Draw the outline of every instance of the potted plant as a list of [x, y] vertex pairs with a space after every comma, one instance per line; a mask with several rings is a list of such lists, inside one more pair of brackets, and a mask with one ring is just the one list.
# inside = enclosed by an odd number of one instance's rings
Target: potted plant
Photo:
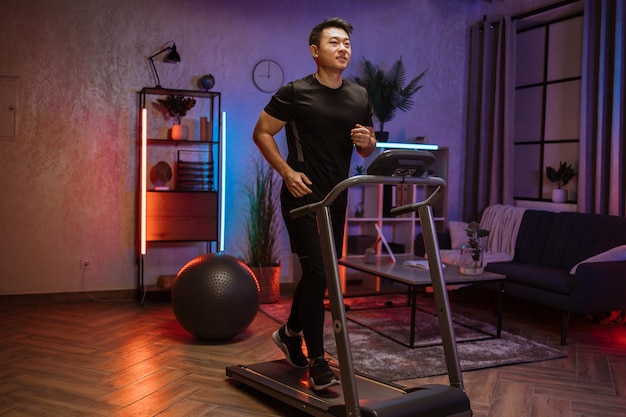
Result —
[[483, 229], [479, 226], [481, 225], [477, 222], [474, 221], [469, 223], [468, 227], [465, 230], [468, 237], [468, 244], [461, 247], [461, 256], [460, 273], [466, 275], [478, 275], [482, 274], [484, 270], [483, 259], [483, 251], [479, 239], [489, 235], [489, 230]]
[[175, 118], [176, 122], [172, 127], [172, 131], [171, 133], [172, 139], [181, 140], [187, 139], [189, 135], [189, 131], [188, 126], [181, 125], [181, 120], [187, 113], [190, 110], [196, 105], [196, 99], [182, 95], [168, 95], [164, 98], [158, 98], [157, 102], [166, 110], [168, 115]]
[[558, 169], [548, 166], [546, 169], [546, 175], [548, 180], [556, 184], [557, 188], [552, 190], [552, 202], [565, 203], [567, 200], [567, 190], [562, 189], [573, 177], [578, 174], [572, 165], [565, 162], [560, 162]]
[[252, 176], [251, 181], [244, 185], [244, 192], [248, 206], [244, 223], [246, 242], [243, 259], [252, 270], [260, 286], [260, 303], [266, 303], [277, 302], [280, 297], [280, 274], [279, 227], [280, 223], [279, 196], [280, 183], [274, 170], [258, 155], [250, 165]]
[[364, 175], [366, 172], [366, 170], [364, 166], [362, 165], [355, 165], [354, 168], [354, 175]]
[[[365, 192], [362, 184], [354, 188], [356, 193], [357, 191], [360, 195], [360, 202], [355, 206], [354, 211], [354, 217], [358, 218], [362, 218], [364, 214], [364, 196]], [[358, 176], [366, 174], [366, 168], [362, 165], [356, 165], [353, 167], [354, 175]]]
[[385, 71], [377, 65], [365, 59], [362, 65], [363, 72], [362, 76], [357, 76], [353, 77], [353, 81], [365, 87], [369, 94], [375, 116], [380, 124], [379, 129], [376, 133], [378, 141], [386, 141], [388, 138], [388, 132], [383, 131], [385, 123], [392, 120], [395, 116], [397, 110], [408, 111], [414, 104], [413, 97], [415, 93], [423, 87], [419, 82], [425, 74], [425, 70], [413, 79], [405, 87], [406, 73], [406, 69], [401, 56], [391, 67], [389, 71]]

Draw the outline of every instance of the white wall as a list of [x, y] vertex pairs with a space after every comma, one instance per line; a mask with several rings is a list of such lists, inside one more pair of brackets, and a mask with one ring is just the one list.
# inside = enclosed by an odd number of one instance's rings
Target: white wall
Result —
[[[211, 72], [217, 80], [214, 90], [223, 92], [222, 108], [228, 112], [229, 157], [227, 164], [228, 177], [227, 252], [238, 253], [242, 207], [239, 197], [240, 184], [245, 178], [247, 159], [255, 150], [249, 136], [257, 117], [270, 96], [255, 90], [250, 76], [254, 63], [266, 57], [282, 63], [287, 80], [301, 77], [315, 69], [308, 53], [307, 36], [311, 27], [327, 16], [342, 16], [354, 23], [352, 75], [362, 57], [384, 64], [393, 62], [402, 54], [411, 76], [427, 68], [423, 89], [417, 94], [414, 109], [387, 124], [393, 140], [426, 135], [432, 143], [450, 147], [449, 218], [460, 217], [460, 180], [466, 82], [467, 27], [487, 10], [497, 12], [510, 2], [486, 3], [480, 0], [322, 0], [304, 3], [291, 0], [208, 1], [198, 0], [111, 0], [89, 1], [67, 0], [3, 0], [0, 15], [0, 38], [2, 45], [0, 76], [19, 77], [18, 134], [15, 138], [0, 138], [0, 173], [2, 180], [0, 203], [0, 294], [75, 292], [135, 288], [136, 275], [135, 243], [136, 233], [136, 172], [137, 90], [153, 84], [146, 58], [173, 39], [183, 60], [178, 66], [157, 63], [163, 87], [195, 89], [192, 79]], [[88, 257], [92, 264], [83, 288], [79, 260]], [[541, 1], [519, 2], [530, 6]]]

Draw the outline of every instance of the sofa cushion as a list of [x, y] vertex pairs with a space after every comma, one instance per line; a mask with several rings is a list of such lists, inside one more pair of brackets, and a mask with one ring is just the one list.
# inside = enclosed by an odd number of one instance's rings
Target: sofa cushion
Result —
[[557, 214], [553, 212], [534, 210], [525, 210], [518, 233], [515, 248], [514, 261], [526, 264], [541, 265], [545, 246], [550, 229], [556, 215]]
[[450, 232], [451, 249], [461, 249], [463, 245], [468, 244], [468, 240], [467, 229], [470, 225], [466, 222], [458, 221], [449, 221], [448, 224], [449, 234]]
[[[425, 256], [426, 252], [422, 232], [416, 235], [414, 242], [414, 255], [422, 257]], [[448, 231], [445, 232], [437, 232], [437, 236], [438, 244], [439, 248], [446, 249], [451, 249], [451, 242], [450, 235]]]
[[592, 215], [580, 213], [574, 213], [564, 212], [555, 216], [545, 241], [542, 264], [550, 267], [564, 269], [568, 271], [574, 266], [585, 259], [626, 243], [626, 217], [603, 215]]
[[554, 268], [511, 261], [512, 262], [490, 263], [485, 268], [486, 271], [498, 273], [506, 275], [506, 281], [516, 283], [554, 293], [569, 295], [571, 291], [573, 277], [569, 273], [569, 271], [558, 268]]

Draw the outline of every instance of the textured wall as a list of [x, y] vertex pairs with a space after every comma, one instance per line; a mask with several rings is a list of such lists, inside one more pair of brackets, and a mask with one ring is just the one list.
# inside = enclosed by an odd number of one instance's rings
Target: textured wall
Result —
[[[322, 0], [314, 2], [295, 2], [291, 0], [210, 1], [196, 0], [110, 0], [90, 1], [68, 0], [3, 0], [0, 15], [0, 37], [3, 47], [0, 76], [19, 77], [18, 137], [0, 140], [0, 172], [3, 178], [0, 202], [0, 294], [45, 293], [134, 288], [136, 273], [135, 251], [136, 209], [136, 91], [153, 81], [145, 58], [160, 49], [169, 39], [176, 42], [183, 61], [176, 66], [157, 63], [163, 87], [196, 88], [191, 80], [210, 72], [218, 80], [214, 89], [223, 93], [222, 108], [229, 113], [229, 133], [227, 241], [227, 251], [238, 252], [241, 208], [238, 198], [248, 156], [255, 152], [249, 135], [259, 113], [270, 96], [255, 90], [250, 76], [253, 65], [261, 58], [273, 58], [283, 65], [287, 80], [301, 77], [314, 69], [306, 42], [309, 29], [326, 16], [341, 15], [354, 23], [354, 65], [363, 57], [382, 63], [390, 63], [402, 55], [411, 75], [427, 68], [426, 87], [417, 95], [415, 109], [387, 124], [396, 140], [425, 134], [431, 142], [450, 147], [449, 217], [457, 218], [464, 117], [465, 76], [468, 24], [481, 17], [484, 1], [452, 0]], [[177, 250], [155, 260], [175, 272], [180, 266]], [[82, 257], [89, 258], [93, 266], [86, 274], [83, 287], [79, 262]], [[504, 7], [504, 2], [495, 2], [487, 7]]]

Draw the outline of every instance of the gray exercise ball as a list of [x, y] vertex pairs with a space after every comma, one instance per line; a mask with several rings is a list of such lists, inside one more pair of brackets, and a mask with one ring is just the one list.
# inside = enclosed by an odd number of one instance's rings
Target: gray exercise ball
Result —
[[223, 253], [211, 253], [197, 257], [186, 264], [178, 273], [172, 289], [172, 304], [174, 313], [179, 323], [190, 333], [200, 339], [218, 341], [229, 340], [246, 329], [255, 317], [259, 307], [259, 284], [250, 269], [243, 261], [233, 256]]

